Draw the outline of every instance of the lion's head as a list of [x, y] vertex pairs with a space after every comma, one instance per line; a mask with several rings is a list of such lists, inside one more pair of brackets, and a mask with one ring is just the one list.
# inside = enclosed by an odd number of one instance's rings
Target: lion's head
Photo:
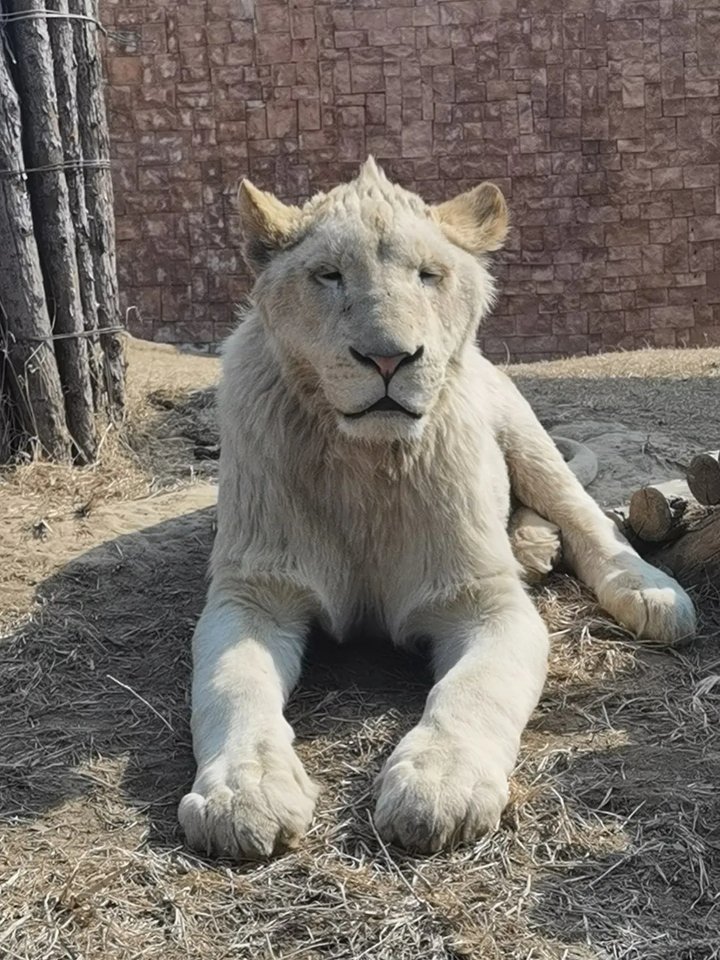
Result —
[[240, 192], [240, 207], [246, 240], [246, 256], [257, 276], [253, 298], [287, 372], [335, 418], [339, 428], [349, 436], [374, 440], [418, 438], [463, 351], [472, 343], [479, 322], [493, 300], [493, 283], [486, 267], [485, 254], [502, 246], [507, 230], [507, 209], [500, 190], [489, 182], [437, 206], [426, 205], [419, 196], [394, 185], [369, 158], [356, 179], [310, 199], [302, 208], [286, 205], [244, 180]]

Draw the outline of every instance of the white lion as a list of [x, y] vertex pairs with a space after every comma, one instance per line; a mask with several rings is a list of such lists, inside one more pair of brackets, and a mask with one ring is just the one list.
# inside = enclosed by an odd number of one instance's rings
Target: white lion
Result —
[[[182, 799], [178, 813], [189, 843], [200, 850], [237, 858], [269, 855], [298, 843], [311, 821], [317, 791], [292, 748], [293, 733], [282, 711], [299, 676], [308, 628], [316, 621], [340, 639], [356, 624], [387, 633], [398, 644], [430, 639], [436, 680], [419, 723], [398, 744], [379, 777], [375, 824], [383, 838], [417, 851], [433, 851], [494, 828], [504, 807], [522, 732], [542, 692], [548, 653], [548, 632], [526, 592], [507, 532], [510, 488], [521, 503], [561, 530], [564, 558], [615, 618], [639, 636], [670, 644], [694, 632], [693, 604], [677, 583], [639, 558], [579, 483], [511, 381], [481, 356], [474, 340], [478, 324], [494, 300], [486, 253], [501, 247], [507, 231], [507, 209], [500, 191], [489, 182], [435, 207], [389, 181], [370, 158], [355, 180], [294, 208], [244, 182], [239, 196], [249, 261], [257, 275], [252, 306], [227, 344], [220, 396], [221, 453], [217, 532], [207, 604], [195, 631], [192, 730], [198, 770], [192, 791]], [[553, 536], [544, 534], [547, 550], [556, 551]]]

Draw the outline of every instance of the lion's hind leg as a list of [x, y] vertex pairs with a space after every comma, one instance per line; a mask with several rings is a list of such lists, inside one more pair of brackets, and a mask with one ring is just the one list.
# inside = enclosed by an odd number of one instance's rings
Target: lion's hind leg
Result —
[[562, 548], [560, 528], [529, 508], [521, 506], [512, 513], [509, 523], [508, 532], [513, 553], [523, 569], [524, 580], [531, 583], [539, 582], [557, 566], [561, 558]]

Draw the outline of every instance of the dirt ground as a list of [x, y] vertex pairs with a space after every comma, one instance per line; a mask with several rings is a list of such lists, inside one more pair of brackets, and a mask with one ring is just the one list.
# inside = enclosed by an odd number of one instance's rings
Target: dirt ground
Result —
[[[423, 662], [373, 645], [341, 650], [317, 640], [289, 711], [305, 766], [323, 788], [314, 827], [300, 850], [271, 863], [236, 865], [208, 861], [185, 850], [176, 823], [176, 804], [193, 779], [188, 696], [191, 633], [203, 601], [206, 562], [213, 534], [216, 461], [203, 458], [216, 439], [212, 389], [218, 361], [130, 342], [130, 409], [124, 429], [107, 433], [99, 466], [80, 470], [31, 463], [1, 474], [0, 619], [0, 958], [147, 960], [247, 958], [301, 960], [550, 960], [709, 960], [720, 956], [720, 611], [712, 583], [696, 591], [703, 624], [697, 640], [673, 653], [642, 649], [599, 611], [588, 594], [567, 576], [554, 575], [536, 594], [554, 636], [548, 687], [526, 733], [508, 808], [498, 833], [468, 848], [428, 858], [415, 858], [381, 844], [371, 822], [373, 778], [398, 737], [417, 719], [429, 681]], [[692, 451], [718, 445], [720, 434], [720, 349], [649, 351], [514, 367], [510, 371], [549, 427], [579, 436], [600, 450], [602, 469], [594, 491], [600, 499], [618, 498], [627, 483], [680, 471]]]

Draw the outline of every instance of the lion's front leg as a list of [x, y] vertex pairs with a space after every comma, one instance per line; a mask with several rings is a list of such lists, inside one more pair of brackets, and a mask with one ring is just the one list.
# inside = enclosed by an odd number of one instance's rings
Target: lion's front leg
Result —
[[577, 575], [594, 591], [600, 603], [611, 615], [641, 638], [669, 645], [692, 635], [695, 629], [695, 614], [692, 601], [676, 581], [641, 558], [633, 549], [569, 469], [552, 440], [537, 420], [529, 406], [508, 380], [504, 387], [504, 418], [497, 434], [509, 469], [513, 491], [521, 502], [561, 529], [563, 557]]
[[430, 852], [474, 838], [496, 827], [508, 797], [508, 778], [514, 766], [522, 732], [540, 696], [546, 672], [548, 648], [547, 630], [514, 572], [487, 579], [485, 596], [434, 612], [423, 628], [434, 639], [434, 662], [437, 680], [429, 695], [421, 721], [401, 741], [381, 771], [375, 821], [383, 838], [417, 852]]
[[182, 799], [178, 814], [189, 845], [204, 853], [238, 859], [262, 857], [295, 845], [310, 824], [317, 792], [292, 747], [293, 732], [283, 715], [284, 702], [299, 676], [308, 620], [301, 600], [279, 587], [249, 594], [212, 592], [195, 631], [192, 728], [197, 771], [192, 791]]

